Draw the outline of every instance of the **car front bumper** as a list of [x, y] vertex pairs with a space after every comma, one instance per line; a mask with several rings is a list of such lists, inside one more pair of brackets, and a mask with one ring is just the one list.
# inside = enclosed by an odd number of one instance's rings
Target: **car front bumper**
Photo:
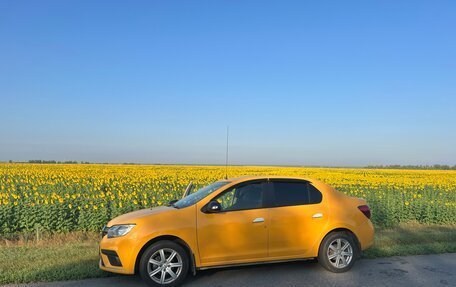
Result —
[[127, 236], [123, 237], [113, 238], [109, 238], [105, 235], [100, 242], [99, 253], [100, 258], [99, 263], [99, 268], [103, 270], [115, 273], [126, 274], [134, 274], [136, 259], [136, 255], [134, 251], [136, 245], [134, 240]]

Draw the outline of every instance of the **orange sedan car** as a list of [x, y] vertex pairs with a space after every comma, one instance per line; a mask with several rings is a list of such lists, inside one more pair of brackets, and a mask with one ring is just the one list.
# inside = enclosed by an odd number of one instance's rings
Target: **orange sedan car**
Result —
[[100, 244], [100, 268], [114, 273], [131, 274], [139, 273], [150, 286], [176, 286], [183, 282], [189, 271], [195, 274], [197, 270], [227, 266], [317, 258], [322, 266], [332, 272], [344, 272], [350, 269], [363, 250], [371, 246], [374, 239], [374, 230], [370, 218], [370, 211], [364, 199], [350, 197], [321, 182], [310, 179], [262, 176], [237, 178], [218, 181], [191, 193], [191, 184], [187, 189], [182, 199], [171, 202], [169, 206], [145, 209], [122, 215], [110, 221], [103, 231], [103, 237]]

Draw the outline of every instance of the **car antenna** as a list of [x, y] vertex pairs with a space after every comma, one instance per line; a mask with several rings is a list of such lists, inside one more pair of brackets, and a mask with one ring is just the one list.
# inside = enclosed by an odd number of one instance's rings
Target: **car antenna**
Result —
[[226, 153], [225, 170], [225, 179], [228, 179], [228, 157], [229, 151], [228, 147], [229, 141], [229, 126], [227, 126], [226, 143]]

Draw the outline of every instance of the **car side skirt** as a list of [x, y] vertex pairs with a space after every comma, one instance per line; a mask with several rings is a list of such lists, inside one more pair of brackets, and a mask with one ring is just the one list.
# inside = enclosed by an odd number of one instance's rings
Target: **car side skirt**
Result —
[[314, 259], [314, 257], [309, 257], [311, 258], [297, 258], [281, 260], [261, 261], [246, 263], [239, 263], [222, 265], [218, 265], [203, 267], [198, 267], [197, 270], [203, 270], [221, 268], [226, 268], [244, 266], [260, 265], [269, 264], [281, 263], [288, 262], [305, 261], [309, 261]]

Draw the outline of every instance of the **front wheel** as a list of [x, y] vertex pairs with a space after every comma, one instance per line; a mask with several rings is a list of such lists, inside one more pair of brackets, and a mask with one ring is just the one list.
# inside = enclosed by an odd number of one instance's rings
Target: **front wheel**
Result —
[[159, 241], [148, 248], [143, 254], [140, 261], [140, 274], [143, 280], [150, 286], [162, 286], [171, 287], [180, 285], [184, 281], [189, 269], [189, 259], [185, 250], [177, 243], [170, 241]]
[[359, 251], [355, 242], [353, 235], [347, 232], [333, 232], [326, 236], [320, 246], [318, 258], [319, 263], [326, 269], [333, 272], [338, 273], [345, 272], [352, 268], [358, 255]]

